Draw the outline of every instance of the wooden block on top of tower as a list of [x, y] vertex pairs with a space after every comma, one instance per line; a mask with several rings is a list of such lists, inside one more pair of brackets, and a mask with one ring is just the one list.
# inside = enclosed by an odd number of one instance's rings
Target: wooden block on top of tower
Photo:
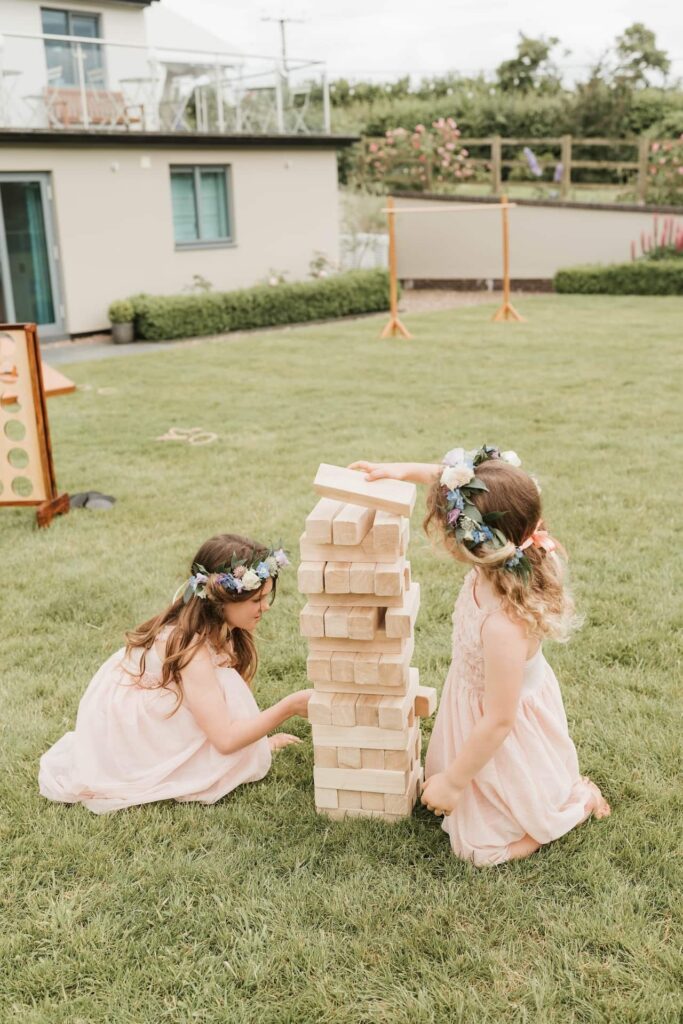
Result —
[[404, 597], [404, 603], [402, 607], [387, 608], [385, 616], [385, 630], [388, 637], [407, 637], [411, 636], [420, 605], [420, 587], [418, 583], [414, 583]]
[[[360, 505], [347, 503], [343, 505], [341, 509], [335, 517], [332, 526], [332, 543], [339, 545], [359, 545], [372, 528], [375, 515], [374, 510]], [[307, 537], [311, 538], [307, 520], [306, 533]]]
[[319, 467], [314, 483], [314, 490], [322, 496], [356, 504], [371, 508], [409, 517], [414, 507], [416, 498], [416, 485], [407, 482], [386, 479], [367, 481], [364, 473], [323, 463]]
[[324, 583], [325, 591], [332, 593], [350, 593], [350, 562], [328, 561], [325, 566], [324, 577]]
[[325, 636], [325, 616], [326, 608], [323, 606], [313, 606], [306, 604], [300, 613], [300, 631], [302, 636], [309, 638], [320, 638]]
[[374, 534], [374, 543], [378, 549], [391, 550], [398, 548], [400, 545], [404, 526], [402, 517], [386, 511], [380, 510], [375, 513], [374, 526], [373, 525]]
[[344, 507], [343, 502], [333, 500], [329, 498], [321, 498], [306, 519], [306, 534], [314, 543], [327, 544], [332, 543], [333, 529], [333, 522], [337, 514], [341, 512]]
[[299, 566], [297, 576], [298, 590], [303, 593], [321, 594], [324, 590], [324, 577], [325, 561], [302, 561]]

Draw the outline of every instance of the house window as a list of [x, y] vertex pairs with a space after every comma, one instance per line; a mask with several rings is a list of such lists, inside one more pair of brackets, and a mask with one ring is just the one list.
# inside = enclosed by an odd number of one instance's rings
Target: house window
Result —
[[104, 57], [102, 46], [98, 43], [80, 42], [80, 39], [98, 39], [100, 35], [99, 15], [82, 13], [76, 11], [41, 8], [42, 26], [44, 36], [72, 36], [79, 41], [52, 40], [45, 38], [45, 47], [49, 85], [59, 87], [79, 86], [79, 46], [83, 61], [83, 77], [86, 88], [96, 89], [105, 87]]
[[230, 210], [230, 168], [226, 166], [213, 166], [184, 166], [171, 168], [171, 190], [175, 241], [177, 246], [227, 243], [233, 241], [233, 235]]

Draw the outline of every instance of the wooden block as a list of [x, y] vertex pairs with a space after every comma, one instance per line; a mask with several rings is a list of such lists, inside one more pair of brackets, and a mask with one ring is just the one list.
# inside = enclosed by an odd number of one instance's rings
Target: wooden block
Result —
[[[342, 545], [357, 545], [361, 543], [372, 527], [375, 515], [374, 510], [355, 504], [348, 503], [343, 505], [341, 509], [336, 516], [332, 525], [332, 543]], [[307, 521], [306, 532], [307, 536], [311, 537]], [[323, 541], [324, 544], [331, 541]]]
[[333, 593], [350, 593], [350, 563], [346, 562], [328, 561], [325, 566], [324, 575], [324, 586], [326, 592]]
[[[357, 605], [362, 602], [363, 606], [392, 607], [399, 607], [403, 605], [404, 594], [393, 596], [386, 596], [362, 593], [362, 597], [357, 593], [341, 594], [327, 594], [323, 592], [316, 594], [306, 593], [308, 603], [316, 606], [335, 607], [339, 606], [350, 607]], [[353, 567], [354, 563], [352, 563], [351, 578], [352, 579]]]
[[418, 748], [418, 761], [421, 742], [421, 736], [419, 727], [414, 727], [409, 733], [409, 740], [405, 749], [399, 750], [386, 749], [383, 751], [384, 759], [384, 768], [387, 770], [405, 771], [410, 770], [415, 761], [415, 749]]
[[359, 562], [355, 563], [351, 563], [350, 576], [350, 590], [352, 594], [374, 594], [375, 584], [375, 573], [376, 563], [372, 562]]
[[327, 768], [334, 768], [339, 767], [337, 752], [337, 747], [332, 747], [319, 746], [314, 748], [314, 763]]
[[312, 638], [316, 637], [321, 638], [325, 636], [325, 631], [324, 618], [326, 609], [322, 606], [313, 606], [306, 604], [300, 613], [300, 631], [303, 637]]
[[[363, 749], [400, 750], [408, 751], [412, 757], [412, 749], [414, 741], [414, 734], [412, 729], [407, 728], [403, 730], [393, 729], [382, 729], [377, 727], [363, 726], [355, 726], [319, 725], [314, 723], [311, 727], [313, 746], [356, 747]], [[349, 695], [333, 695], [332, 712], [334, 716], [334, 698]], [[355, 701], [357, 695], [352, 695]]]
[[378, 595], [385, 595], [394, 596], [403, 593], [404, 571], [405, 563], [401, 558], [393, 563], [383, 564], [377, 564], [375, 570], [375, 593]]
[[[368, 769], [376, 769], [383, 770], [385, 766], [384, 761], [385, 754], [383, 750], [378, 750], [366, 748], [361, 749], [361, 767]], [[335, 765], [329, 765], [329, 767], [335, 767]], [[325, 749], [335, 749], [333, 748], [322, 748]]]
[[298, 588], [300, 592], [308, 594], [311, 593], [319, 594], [323, 592], [324, 588], [324, 575], [325, 561], [302, 561], [299, 566], [297, 576]]
[[406, 562], [404, 568], [404, 592], [408, 592], [410, 589], [412, 584], [411, 571], [411, 567], [409, 562]]
[[338, 499], [371, 508], [391, 512], [397, 515], [409, 517], [414, 507], [416, 498], [416, 487], [413, 483], [384, 479], [370, 482], [366, 480], [364, 473], [323, 463], [320, 465], [313, 484], [315, 491], [325, 497]]
[[315, 787], [315, 803], [317, 808], [330, 809], [334, 809], [338, 808], [338, 790]]
[[399, 696], [406, 692], [408, 687], [407, 683], [396, 686], [385, 686], [378, 683], [366, 684], [357, 684], [353, 682], [315, 681], [315, 688], [321, 692], [338, 693], [348, 693], [355, 694], [359, 696], [371, 694], [393, 696]]
[[351, 608], [339, 607], [327, 607], [324, 613], [324, 635], [328, 637], [341, 638], [349, 637], [350, 615]]
[[361, 792], [361, 807], [366, 810], [384, 811], [385, 807], [385, 797], [384, 793], [378, 792]]
[[410, 668], [410, 680], [408, 692], [404, 695], [395, 697], [382, 697], [378, 710], [378, 724], [381, 729], [387, 729], [406, 730], [419, 685], [419, 672], [417, 668]]
[[354, 664], [354, 682], [358, 684], [371, 684], [379, 681], [379, 662], [382, 655], [375, 652], [367, 652], [357, 654]]
[[358, 697], [356, 704], [356, 721], [358, 726], [379, 726], [379, 720], [378, 709], [383, 698], [379, 695], [371, 694], [367, 694]]
[[340, 684], [353, 682], [355, 673], [355, 665], [356, 653], [352, 651], [345, 652], [337, 651], [333, 651], [330, 656], [331, 674], [331, 682]]
[[386, 511], [380, 510], [375, 513], [374, 525], [373, 528], [375, 532], [374, 542], [377, 547], [386, 550], [391, 550], [399, 546], [401, 539], [404, 526], [404, 521], [402, 517]]
[[327, 789], [336, 789], [340, 791], [339, 798], [341, 807], [341, 791], [390, 793], [400, 795], [406, 792], [410, 773], [381, 770], [359, 769], [330, 769], [314, 766], [314, 785]]
[[420, 605], [420, 587], [418, 583], [414, 583], [404, 598], [404, 605], [399, 608], [388, 608], [385, 615], [385, 630], [388, 637], [411, 637]]
[[310, 541], [305, 533], [300, 536], [300, 555], [302, 561], [334, 561], [390, 563], [405, 555], [407, 548], [407, 530], [402, 535], [400, 545], [394, 549], [379, 549], [374, 542], [374, 527], [359, 545], [352, 545], [316, 544]]
[[332, 678], [331, 673], [331, 656], [330, 652], [314, 652], [308, 655], [307, 662], [307, 678], [314, 683], [321, 682], [330, 682]]
[[416, 738], [414, 755], [416, 760], [419, 762], [421, 758], [422, 741], [422, 737], [421, 730], [418, 724], [415, 730]]
[[414, 706], [415, 715], [420, 718], [429, 717], [434, 714], [437, 704], [437, 692], [435, 688], [423, 686], [419, 686], [415, 697]]
[[420, 767], [418, 763], [411, 773], [406, 793], [402, 795], [387, 794], [385, 797], [385, 810], [390, 813], [406, 815], [411, 814], [417, 798], [417, 793], [420, 777]]
[[308, 719], [311, 724], [330, 726], [332, 725], [332, 706], [333, 694], [315, 691], [312, 695], [308, 705]]
[[346, 747], [337, 747], [337, 760], [339, 768], [361, 768], [361, 753], [360, 748]]
[[379, 627], [373, 640], [338, 639], [323, 637], [310, 637], [309, 642], [309, 650], [322, 651], [326, 650], [337, 651], [372, 652], [386, 654], [404, 655], [411, 640], [400, 638], [387, 638], [384, 629]]
[[333, 530], [333, 523], [335, 516], [343, 510], [344, 506], [342, 502], [323, 497], [316, 505], [306, 519], [306, 532], [308, 537], [316, 543], [328, 544], [332, 542]]
[[348, 637], [352, 639], [363, 640], [372, 640], [376, 634], [379, 624], [380, 608], [371, 606], [367, 607], [361, 606], [356, 606], [349, 609], [348, 620]]
[[338, 791], [338, 805], [340, 809], [356, 809], [361, 807], [361, 792], [347, 789]]
[[[357, 696], [353, 694], [347, 694], [340, 693], [332, 695], [331, 703], [331, 727], [354, 727], [356, 723], [355, 712], [355, 705], [357, 700]], [[359, 746], [362, 744], [354, 744], [351, 739], [348, 745], [355, 745]]]
[[379, 683], [383, 685], [405, 685], [409, 679], [410, 661], [414, 652], [414, 638], [410, 637], [406, 642], [405, 650], [399, 654], [383, 653], [380, 658], [379, 667]]

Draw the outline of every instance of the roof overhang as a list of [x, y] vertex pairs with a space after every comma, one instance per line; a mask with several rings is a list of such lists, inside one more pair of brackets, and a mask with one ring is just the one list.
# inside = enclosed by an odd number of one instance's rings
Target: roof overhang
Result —
[[0, 130], [0, 145], [83, 146], [103, 147], [108, 146], [132, 147], [137, 146], [149, 147], [236, 148], [288, 148], [331, 148], [335, 149], [347, 147], [359, 141], [358, 135], [309, 134], [217, 134], [186, 132], [149, 132], [97, 131], [33, 129], [29, 130]]

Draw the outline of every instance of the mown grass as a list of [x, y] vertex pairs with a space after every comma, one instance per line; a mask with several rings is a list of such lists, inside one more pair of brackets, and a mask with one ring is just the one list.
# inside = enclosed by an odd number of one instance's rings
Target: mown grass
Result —
[[[674, 524], [680, 508], [680, 391], [676, 377], [682, 306], [680, 299], [551, 297], [519, 300], [528, 324], [493, 326], [485, 306], [413, 317], [414, 341], [377, 341], [380, 318], [235, 337], [165, 352], [73, 366], [66, 371], [86, 389], [49, 403], [58, 478], [69, 492], [96, 488], [119, 498], [112, 513], [76, 511], [37, 533], [31, 512], [2, 509], [2, 903], [0, 1019], [25, 1024], [159, 1024], [166, 1021], [359, 1024], [647, 1022], [678, 1022], [683, 1008], [680, 950], [680, 549]], [[431, 460], [459, 442], [475, 445], [486, 440], [516, 449], [542, 481], [548, 519], [571, 553], [573, 582], [586, 626], [568, 647], [551, 647], [583, 769], [602, 786], [614, 810], [609, 821], [585, 825], [526, 861], [480, 872], [454, 858], [437, 822], [421, 810], [397, 827], [366, 820], [333, 825], [313, 812], [311, 742], [281, 753], [269, 777], [210, 807], [159, 804], [102, 817], [42, 800], [36, 786], [37, 758], [74, 722], [78, 699], [96, 666], [121, 643], [122, 632], [168, 602], [199, 542], [217, 530], [234, 529], [295, 544], [314, 499], [310, 484], [319, 461], [346, 463], [357, 457]], [[415, 658], [424, 682], [440, 686], [448, 665], [450, 613], [461, 575], [420, 537], [418, 508], [411, 543], [412, 571], [424, 587]], [[265, 704], [304, 684], [304, 645], [297, 635], [298, 596], [290, 573], [262, 632], [257, 696]], [[172, 425], [216, 431], [219, 441], [205, 448], [155, 441]], [[306, 722], [292, 727], [307, 738]]]

